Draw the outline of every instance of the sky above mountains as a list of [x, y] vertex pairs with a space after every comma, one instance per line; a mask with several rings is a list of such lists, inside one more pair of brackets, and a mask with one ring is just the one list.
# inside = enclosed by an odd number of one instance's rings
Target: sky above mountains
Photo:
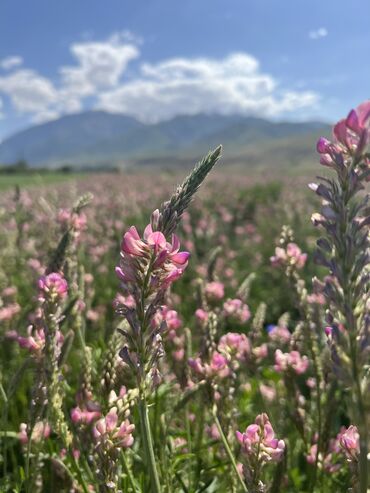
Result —
[[301, 120], [310, 119], [334, 120], [369, 96], [370, 67], [366, 60], [370, 45], [370, 2], [366, 0], [339, 1], [331, 0], [157, 0], [64, 0], [60, 2], [45, 0], [2, 0], [0, 7], [0, 139], [37, 122], [44, 122], [65, 114], [94, 109], [125, 113], [145, 122], [156, 122], [181, 114], [212, 113], [232, 114], [237, 113], [279, 119]]

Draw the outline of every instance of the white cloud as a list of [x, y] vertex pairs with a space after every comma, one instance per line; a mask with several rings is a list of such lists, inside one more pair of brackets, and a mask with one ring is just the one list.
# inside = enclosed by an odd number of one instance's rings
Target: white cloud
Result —
[[23, 61], [22, 57], [18, 56], [10, 56], [0, 60], [0, 67], [5, 70], [9, 70], [18, 66], [22, 65]]
[[77, 66], [65, 66], [60, 69], [63, 87], [66, 92], [82, 97], [92, 95], [102, 89], [112, 87], [117, 84], [130, 61], [140, 55], [136, 45], [123, 43], [120, 35], [114, 35], [105, 42], [83, 42], [74, 44], [70, 47], [71, 52], [78, 62]]
[[214, 113], [233, 114], [251, 114], [270, 117], [312, 106], [318, 99], [318, 95], [308, 90], [294, 91], [281, 88], [272, 75], [261, 72], [258, 60], [247, 53], [233, 53], [222, 59], [196, 58], [171, 58], [155, 63], [141, 63], [135, 72], [130, 69], [130, 77], [126, 76], [129, 63], [141, 54], [131, 35], [124, 32], [115, 34], [105, 41], [81, 41], [70, 46], [70, 51], [77, 63], [60, 67], [58, 80], [52, 81], [29, 69], [19, 69], [0, 77], [0, 93], [5, 94], [19, 113], [30, 114], [33, 121], [38, 122], [54, 119], [63, 114], [82, 111], [87, 105], [113, 112], [122, 112], [133, 116], [143, 121], [150, 122], [167, 119], [179, 114]]
[[309, 38], [313, 40], [318, 40], [318, 39], [326, 37], [328, 35], [328, 31], [325, 27], [321, 27], [321, 28], [309, 32]]
[[58, 94], [54, 86], [48, 79], [41, 76], [32, 70], [23, 69], [11, 73], [11, 74], [0, 78], [0, 91], [8, 96], [16, 109], [21, 112], [30, 112], [32, 113], [44, 110], [56, 102], [58, 98]]
[[155, 64], [142, 64], [139, 77], [121, 85], [112, 90], [105, 91], [99, 96], [98, 107], [109, 111], [127, 113], [143, 121], [156, 121], [170, 118], [178, 114], [214, 113], [231, 114], [235, 113], [271, 116], [309, 106], [316, 102], [317, 97], [314, 93], [307, 91], [302, 92], [280, 91], [274, 78], [260, 71], [258, 61], [253, 57], [244, 53], [236, 53], [220, 60], [214, 60], [203, 58], [195, 59], [175, 58]]

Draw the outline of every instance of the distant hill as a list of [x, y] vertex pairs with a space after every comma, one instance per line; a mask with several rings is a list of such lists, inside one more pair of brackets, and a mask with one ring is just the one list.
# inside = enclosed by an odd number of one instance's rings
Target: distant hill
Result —
[[[294, 142], [293, 147], [301, 146], [303, 151], [308, 140], [321, 133], [328, 133], [330, 126], [319, 122], [275, 122], [253, 117], [197, 114], [193, 116], [179, 116], [172, 119], [154, 124], [144, 124], [129, 116], [98, 111], [90, 111], [82, 113], [64, 116], [57, 120], [34, 126], [5, 139], [0, 145], [0, 163], [9, 164], [22, 160], [27, 161], [31, 166], [58, 167], [65, 165], [81, 167], [127, 166], [155, 162], [184, 159], [199, 155], [222, 142], [231, 160], [253, 151], [258, 154], [264, 149], [271, 149], [275, 142]], [[280, 153], [290, 153], [283, 145]], [[295, 149], [295, 154], [300, 151]]]

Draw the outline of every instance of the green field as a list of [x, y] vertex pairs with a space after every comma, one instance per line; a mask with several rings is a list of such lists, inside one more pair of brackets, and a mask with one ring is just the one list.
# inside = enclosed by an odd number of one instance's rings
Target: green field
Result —
[[49, 172], [47, 173], [43, 172], [41, 173], [28, 173], [6, 174], [0, 174], [0, 190], [3, 191], [18, 185], [22, 188], [32, 186], [40, 186], [63, 182], [67, 180], [74, 180], [78, 179], [85, 174], [79, 173], [75, 173], [71, 174], [59, 172]]

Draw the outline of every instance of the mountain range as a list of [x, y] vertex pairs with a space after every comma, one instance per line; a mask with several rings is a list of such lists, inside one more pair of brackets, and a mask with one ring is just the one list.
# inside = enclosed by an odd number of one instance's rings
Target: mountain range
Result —
[[155, 163], [169, 163], [174, 160], [178, 162], [202, 155], [208, 150], [222, 143], [228, 160], [243, 159], [247, 156], [257, 162], [263, 158], [263, 152], [274, 153], [283, 153], [281, 157], [290, 159], [289, 149], [294, 150], [294, 156], [304, 156], [313, 151], [314, 139], [321, 133], [325, 134], [329, 133], [329, 125], [318, 121], [300, 122], [274, 122], [260, 118], [235, 115], [214, 115], [200, 114], [192, 116], [178, 116], [170, 120], [152, 124], [146, 124], [126, 115], [109, 113], [101, 111], [87, 111], [82, 113], [64, 116], [56, 120], [34, 126], [19, 132], [0, 143], [0, 164], [10, 164], [23, 160], [33, 167], [40, 166], [54, 168], [68, 165], [75, 168], [112, 166], [125, 167]]

